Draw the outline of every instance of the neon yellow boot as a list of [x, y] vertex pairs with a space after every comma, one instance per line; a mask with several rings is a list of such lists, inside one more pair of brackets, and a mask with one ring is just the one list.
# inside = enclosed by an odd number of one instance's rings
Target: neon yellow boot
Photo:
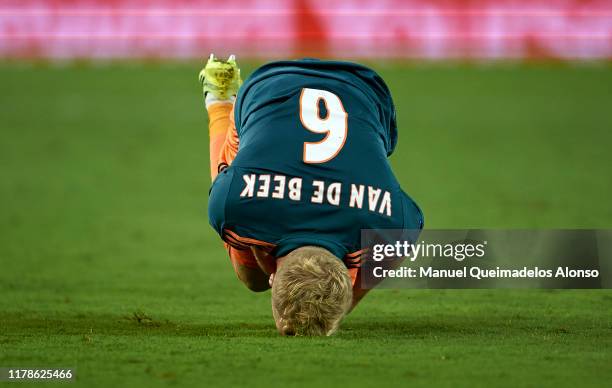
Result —
[[211, 53], [205, 67], [199, 72], [199, 80], [203, 88], [204, 96], [211, 94], [214, 99], [222, 101], [231, 99], [231, 97], [236, 95], [242, 82], [240, 74], [240, 70], [236, 62], [235, 56], [231, 55], [226, 61], [217, 58]]

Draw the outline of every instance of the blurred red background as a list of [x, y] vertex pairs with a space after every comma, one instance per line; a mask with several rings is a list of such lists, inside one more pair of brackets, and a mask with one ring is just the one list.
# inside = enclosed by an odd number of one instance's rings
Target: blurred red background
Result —
[[55, 58], [182, 58], [199, 57], [213, 51], [221, 55], [237, 53], [244, 57], [289, 57], [309, 55], [341, 57], [406, 58], [433, 59], [550, 59], [587, 60], [612, 58], [612, 0], [579, 1], [575, 0], [450, 0], [428, 1], [368, 0], [353, 1], [341, 0], [260, 0], [242, 1], [180, 0], [170, 1], [148, 0], [10, 0], [0, 2], [0, 57]]

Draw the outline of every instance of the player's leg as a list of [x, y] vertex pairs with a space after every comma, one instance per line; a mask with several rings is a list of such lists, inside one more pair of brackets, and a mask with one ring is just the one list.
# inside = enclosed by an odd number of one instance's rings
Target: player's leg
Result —
[[253, 253], [250, 248], [242, 250], [232, 247], [227, 244], [225, 244], [231, 261], [237, 276], [242, 283], [251, 290], [257, 292], [264, 291], [270, 288], [268, 275], [262, 271]]
[[219, 169], [230, 164], [236, 155], [238, 148], [238, 138], [233, 118], [233, 104], [235, 96], [242, 81], [240, 77], [240, 71], [233, 55], [226, 61], [215, 59], [212, 53], [206, 65], [199, 75], [199, 79], [202, 85], [205, 98], [205, 102], [209, 117], [210, 157], [211, 176], [213, 180], [217, 176]]
[[266, 249], [252, 245], [251, 249], [261, 269], [265, 273], [269, 276], [276, 272], [277, 266], [277, 262], [276, 258], [269, 253]]
[[[226, 61], [218, 60], [211, 55], [206, 66], [200, 73], [199, 79], [202, 84], [205, 97], [205, 103], [209, 117], [210, 157], [211, 178], [214, 180], [222, 168], [231, 164], [237, 153], [239, 142], [233, 117], [233, 103], [239, 86], [241, 82], [239, 70], [233, 56]], [[238, 279], [252, 291], [263, 291], [269, 288], [269, 275], [262, 270], [251, 248], [237, 249], [225, 243], [229, 256]]]
[[[218, 174], [220, 167], [230, 165], [235, 155], [225, 151], [226, 147], [231, 149], [232, 144], [227, 141], [228, 137], [228, 133], [235, 132], [235, 128], [232, 124], [230, 117], [233, 111], [233, 102], [216, 102], [211, 104], [207, 105], [207, 109], [209, 118], [209, 142], [211, 179], [214, 180]], [[232, 155], [231, 159], [227, 157]]]
[[362, 281], [361, 276], [362, 278], [362, 273], [361, 268], [351, 268], [349, 270], [353, 283], [352, 303], [349, 312], [353, 310], [356, 306], [365, 296], [371, 289], [365, 289], [361, 287]]
[[213, 181], [220, 171], [231, 164], [237, 154], [239, 141], [233, 117], [233, 104], [220, 102], [210, 105], [207, 109], [209, 115], [210, 159], [211, 177]]
[[[362, 278], [364, 274], [361, 267], [355, 268], [349, 268], [349, 273], [351, 276], [353, 288], [352, 287], [353, 292], [352, 303], [350, 311], [352, 311], [356, 306], [365, 296], [369, 291], [377, 286], [383, 279], [369, 279], [368, 284], [368, 288], [363, 288], [362, 285], [363, 283]], [[401, 265], [405, 258], [400, 259], [396, 259], [391, 261], [381, 263], [385, 269], [390, 269], [388, 270], [397, 269]]]

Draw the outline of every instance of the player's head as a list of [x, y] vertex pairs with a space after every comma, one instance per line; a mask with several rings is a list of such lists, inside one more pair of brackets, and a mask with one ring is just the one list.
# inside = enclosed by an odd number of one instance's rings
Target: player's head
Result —
[[333, 334], [350, 308], [352, 297], [352, 291], [351, 280], [347, 269], [341, 260], [325, 249], [312, 246], [305, 246], [295, 250], [277, 261], [278, 267], [272, 282], [272, 309], [277, 328], [282, 335], [293, 335], [320, 336]]

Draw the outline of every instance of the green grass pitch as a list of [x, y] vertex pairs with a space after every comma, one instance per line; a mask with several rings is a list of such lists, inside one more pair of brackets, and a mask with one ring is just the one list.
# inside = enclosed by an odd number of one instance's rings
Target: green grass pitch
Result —
[[[207, 123], [197, 82], [198, 64], [126, 64], [53, 66], [6, 63], [0, 65], [0, 367], [77, 367], [77, 381], [88, 386], [176, 386], [181, 385], [262, 387], [279, 386], [518, 386], [604, 386], [612, 380], [612, 295], [611, 291], [469, 290], [374, 290], [346, 320], [341, 331], [332, 338], [281, 338], [275, 333], [267, 293], [253, 294], [237, 281], [217, 236], [207, 224], [206, 207], [209, 183]], [[611, 227], [612, 68], [608, 66], [423, 65], [390, 63], [376, 67], [391, 87], [397, 106], [401, 140], [391, 162], [404, 188], [423, 206], [428, 228], [457, 227]], [[254, 63], [242, 70], [248, 76]]]

